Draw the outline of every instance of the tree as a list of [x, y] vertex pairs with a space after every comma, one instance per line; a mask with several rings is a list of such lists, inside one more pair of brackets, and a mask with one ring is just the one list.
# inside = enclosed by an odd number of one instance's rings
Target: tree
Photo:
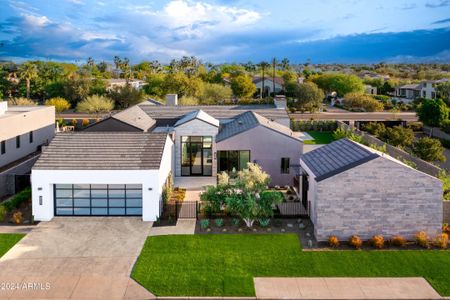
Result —
[[30, 62], [26, 62], [21, 65], [19, 69], [20, 73], [20, 79], [25, 80], [26, 82], [26, 96], [29, 100], [30, 96], [30, 91], [31, 81], [37, 78], [38, 76], [38, 71], [37, 67], [34, 63]]
[[233, 92], [234, 95], [239, 98], [248, 98], [252, 97], [256, 90], [256, 86], [255, 85], [252, 81], [251, 77], [247, 75], [239, 75], [237, 76], [232, 78], [231, 81], [231, 88]]
[[275, 96], [275, 81], [276, 73], [276, 69], [278, 65], [278, 62], [276, 58], [273, 58], [272, 61], [272, 76], [273, 96]]
[[339, 73], [324, 73], [326, 74], [312, 76], [312, 81], [318, 85], [322, 89], [327, 93], [336, 92], [340, 97], [348, 93], [363, 93], [365, 88], [362, 80], [358, 77], [354, 75], [343, 74]]
[[97, 95], [92, 95], [83, 100], [77, 105], [76, 110], [79, 112], [94, 114], [98, 117], [99, 113], [106, 113], [111, 111], [114, 107], [114, 102], [110, 99], [106, 97]]
[[115, 106], [119, 108], [124, 109], [139, 103], [144, 100], [144, 96], [143, 92], [132, 87], [128, 85], [123, 86], [125, 87], [116, 87], [108, 92], [108, 96], [115, 102]]
[[165, 75], [163, 74], [152, 74], [146, 78], [146, 83], [147, 83], [144, 87], [144, 91], [145, 91], [147, 95], [162, 97], [166, 96], [165, 95], [164, 87], [163, 87], [165, 79]]
[[448, 118], [448, 109], [445, 103], [440, 99], [424, 99], [420, 105], [416, 109], [419, 120], [426, 125], [433, 127], [439, 127], [443, 121]]
[[281, 65], [281, 68], [286, 71], [289, 70], [290, 66], [290, 62], [289, 59], [285, 58], [283, 58], [280, 65]]
[[438, 83], [435, 88], [437, 97], [442, 99], [448, 103], [450, 99], [450, 81], [445, 82], [439, 83]]
[[231, 98], [233, 93], [230, 87], [219, 84], [208, 83], [204, 83], [201, 90], [199, 97], [200, 104], [219, 104], [223, 103]]
[[19, 98], [12, 98], [8, 99], [8, 105], [25, 106], [33, 106], [37, 105], [36, 102], [33, 101], [27, 98], [21, 97], [17, 97]]
[[270, 65], [270, 64], [264, 61], [263, 61], [258, 64], [259, 68], [260, 67], [262, 74], [262, 87], [260, 91], [260, 97], [262, 100], [265, 90], [265, 71]]
[[79, 77], [75, 77], [64, 82], [64, 98], [70, 102], [72, 107], [76, 107], [79, 102], [86, 98], [89, 94], [92, 82], [90, 79], [86, 78]]
[[46, 100], [44, 104], [47, 106], [54, 106], [55, 108], [56, 113], [61, 113], [67, 110], [71, 107], [69, 102], [65, 99], [61, 97], [56, 97]]
[[180, 98], [184, 96], [198, 97], [200, 93], [202, 85], [202, 82], [200, 78], [194, 76], [189, 78], [185, 73], [181, 72], [177, 72], [175, 73], [170, 73], [165, 76], [163, 81], [162, 88], [165, 94], [172, 93], [178, 94]]
[[386, 128], [385, 132], [382, 137], [386, 142], [394, 146], [399, 147], [404, 147], [409, 146], [413, 143], [414, 139], [414, 133], [412, 129], [401, 127], [403, 126], [395, 126], [391, 128]]
[[443, 153], [444, 153], [444, 148], [439, 140], [427, 137], [423, 137], [413, 143], [412, 150], [415, 155], [422, 159], [426, 161], [432, 162], [437, 161], [445, 162], [446, 158]]
[[360, 93], [348, 93], [343, 97], [345, 98], [343, 102], [344, 106], [352, 110], [364, 111], [369, 112], [374, 112], [383, 111], [384, 107], [382, 103], [376, 100], [371, 96]]
[[325, 96], [322, 90], [315, 84], [311, 82], [307, 82], [302, 84], [297, 84], [294, 93], [295, 98], [297, 99], [296, 106], [299, 110], [303, 111], [307, 110], [311, 112], [317, 111], [321, 106], [323, 100]]
[[373, 135], [377, 137], [382, 137], [385, 135], [386, 129], [384, 123], [380, 122], [371, 122], [364, 125], [363, 125], [362, 129]]

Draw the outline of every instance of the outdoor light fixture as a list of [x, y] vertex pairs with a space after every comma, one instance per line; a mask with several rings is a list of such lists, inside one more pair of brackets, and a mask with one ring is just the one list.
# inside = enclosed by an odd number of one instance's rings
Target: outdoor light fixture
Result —
[[43, 203], [43, 201], [42, 196], [39, 196], [39, 205], [42, 205]]
[[152, 188], [148, 188], [149, 191], [152, 191]]
[[38, 191], [41, 191], [42, 189], [42, 187], [38, 187]]

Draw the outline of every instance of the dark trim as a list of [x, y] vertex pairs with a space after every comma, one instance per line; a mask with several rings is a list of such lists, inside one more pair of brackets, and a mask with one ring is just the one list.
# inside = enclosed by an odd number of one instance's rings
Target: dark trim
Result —
[[339, 168], [329, 172], [316, 177], [315, 180], [317, 182], [324, 180], [328, 178], [336, 175], [350, 169], [368, 162], [377, 158], [381, 156], [375, 153], [370, 154], [370, 155], [359, 160], [351, 163]]
[[[213, 148], [214, 140], [214, 136], [180, 136], [180, 176], [185, 177], [209, 177], [213, 176], [214, 156]], [[183, 144], [191, 144], [190, 137], [201, 137], [201, 143], [195, 142], [193, 143], [197, 144], [201, 144], [201, 173], [197, 174], [192, 174], [192, 159], [191, 152], [187, 153], [189, 154], [189, 174], [187, 175], [183, 175]], [[210, 149], [211, 151], [212, 157], [211, 170], [211, 174], [209, 175], [204, 174], [204, 150], [206, 149]], [[211, 147], [206, 147], [208, 148], [203, 147], [204, 143], [203, 139], [205, 138], [203, 137], [210, 137], [211, 139]], [[189, 142], [183, 142], [182, 139], [183, 137], [187, 137], [189, 138]], [[191, 150], [191, 148], [189, 145], [189, 150]]]

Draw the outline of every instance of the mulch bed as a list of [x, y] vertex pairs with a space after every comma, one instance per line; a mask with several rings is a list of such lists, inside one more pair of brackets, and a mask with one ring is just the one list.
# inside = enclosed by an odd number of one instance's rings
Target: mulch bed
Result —
[[[12, 225], [16, 226], [27, 225], [36, 225], [40, 222], [36, 222], [32, 223], [32, 207], [31, 198], [30, 200], [23, 202], [18, 209], [15, 209], [10, 212], [8, 212], [3, 222], [0, 222], [0, 225]], [[18, 212], [18, 211], [22, 213], [23, 221], [23, 223], [19, 225], [14, 224], [12, 220], [13, 213]]]

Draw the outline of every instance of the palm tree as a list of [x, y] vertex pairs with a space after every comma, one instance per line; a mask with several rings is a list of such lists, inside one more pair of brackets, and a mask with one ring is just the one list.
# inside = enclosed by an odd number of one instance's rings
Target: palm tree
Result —
[[290, 63], [289, 59], [285, 58], [283, 58], [281, 62], [281, 66], [283, 69], [284, 70], [288, 70], [290, 66]]
[[269, 67], [270, 65], [270, 64], [264, 61], [263, 61], [259, 63], [259, 67], [261, 68], [262, 74], [262, 88], [260, 92], [260, 97], [262, 100], [264, 92], [265, 88], [265, 69]]
[[128, 85], [129, 81], [132, 77], [132, 71], [129, 63], [129, 59], [128, 58], [124, 58], [120, 66], [121, 69], [123, 73], [124, 77], [126, 81], [126, 85]]
[[120, 66], [122, 62], [121, 58], [118, 56], [114, 56], [114, 60], [115, 68], [118, 69], [119, 69]]
[[272, 89], [273, 93], [273, 96], [275, 96], [275, 78], [276, 68], [278, 65], [277, 59], [275, 58], [273, 58], [272, 61], [272, 79], [273, 91]]
[[30, 97], [30, 87], [31, 81], [38, 77], [38, 71], [36, 65], [30, 62], [25, 62], [25, 63], [21, 65], [19, 69], [20, 71], [20, 79], [25, 80], [26, 80], [26, 96], [28, 100]]

